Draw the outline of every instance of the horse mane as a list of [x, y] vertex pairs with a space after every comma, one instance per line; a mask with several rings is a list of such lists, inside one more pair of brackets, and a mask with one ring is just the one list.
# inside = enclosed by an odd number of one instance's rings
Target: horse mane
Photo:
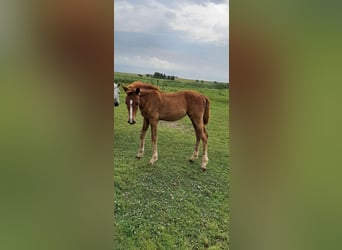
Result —
[[139, 81], [136, 81], [132, 83], [127, 86], [128, 88], [132, 88], [137, 89], [135, 88], [147, 89], [156, 90], [160, 91], [159, 87], [156, 86], [148, 83], [144, 83]]

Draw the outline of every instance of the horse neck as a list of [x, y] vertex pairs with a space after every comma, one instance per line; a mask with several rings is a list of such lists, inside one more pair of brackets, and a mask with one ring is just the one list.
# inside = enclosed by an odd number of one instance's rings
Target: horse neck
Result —
[[144, 88], [143, 93], [140, 97], [140, 106], [142, 107], [151, 103], [154, 104], [159, 103], [160, 99], [161, 99], [161, 95], [160, 91], [156, 90], [149, 89], [145, 89]]

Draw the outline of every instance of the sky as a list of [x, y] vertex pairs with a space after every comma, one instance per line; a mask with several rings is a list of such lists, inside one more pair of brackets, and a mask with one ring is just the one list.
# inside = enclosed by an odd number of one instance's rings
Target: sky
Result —
[[228, 71], [229, 65], [229, 0], [136, 0], [114, 0], [114, 71], [142, 74], [152, 74], [158, 72], [183, 78], [201, 80], [225, 82], [229, 81]]

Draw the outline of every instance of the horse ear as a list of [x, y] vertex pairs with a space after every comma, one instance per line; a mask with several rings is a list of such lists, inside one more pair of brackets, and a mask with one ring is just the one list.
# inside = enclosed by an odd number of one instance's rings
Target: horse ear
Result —
[[122, 85], [123, 88], [126, 93], [129, 89], [130, 88], [125, 87], [127, 86]]
[[135, 93], [136, 94], [138, 95], [140, 92], [140, 88], [136, 88]]

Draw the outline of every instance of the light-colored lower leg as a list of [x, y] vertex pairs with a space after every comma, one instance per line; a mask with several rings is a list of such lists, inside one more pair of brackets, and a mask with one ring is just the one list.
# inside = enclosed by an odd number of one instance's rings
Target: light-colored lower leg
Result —
[[201, 166], [202, 170], [206, 170], [206, 167], [209, 160], [208, 157], [208, 150], [207, 137], [206, 135], [203, 139], [202, 137], [203, 143], [203, 149], [202, 164]]
[[189, 160], [191, 162], [195, 161], [198, 157], [199, 153], [197, 149], [197, 151], [195, 150]]
[[199, 147], [200, 139], [198, 136], [196, 139], [196, 142], [193, 154], [192, 155], [189, 160], [192, 162], [196, 160], [198, 158], [199, 152]]
[[136, 157], [137, 158], [139, 159], [143, 157], [144, 153], [145, 137], [145, 135], [147, 131], [149, 124], [149, 123], [145, 118], [144, 120], [143, 127], [141, 132], [140, 139], [140, 146], [137, 154]]
[[192, 162], [196, 160], [198, 158], [199, 154], [199, 147], [201, 136], [201, 130], [197, 127], [193, 121], [192, 122], [194, 127], [196, 139], [196, 141], [193, 154], [192, 155], [189, 159], [190, 162]]
[[151, 158], [149, 163], [152, 165], [158, 160], [157, 142], [157, 124], [154, 124], [152, 125], [151, 126], [152, 145], [152, 149], [153, 153], [152, 154], [152, 158]]
[[152, 158], [150, 160], [150, 164], [153, 165], [155, 161], [156, 162], [158, 159], [157, 144], [155, 143], [153, 143], [153, 151]]
[[152, 165], [158, 160], [158, 154], [157, 153], [153, 153], [152, 158], [151, 158], [149, 163]]
[[137, 154], [136, 157], [136, 158], [140, 158], [139, 159], [143, 157], [144, 153], [144, 142], [142, 142], [139, 149]]
[[206, 154], [202, 156], [202, 163], [201, 168], [204, 170], [206, 170], [206, 167], [209, 160], [207, 154]]
[[144, 153], [144, 147], [145, 143], [144, 139], [145, 135], [145, 132], [142, 132], [141, 136], [141, 140], [139, 149], [137, 154], [136, 157], [140, 159], [141, 158], [143, 157]]

